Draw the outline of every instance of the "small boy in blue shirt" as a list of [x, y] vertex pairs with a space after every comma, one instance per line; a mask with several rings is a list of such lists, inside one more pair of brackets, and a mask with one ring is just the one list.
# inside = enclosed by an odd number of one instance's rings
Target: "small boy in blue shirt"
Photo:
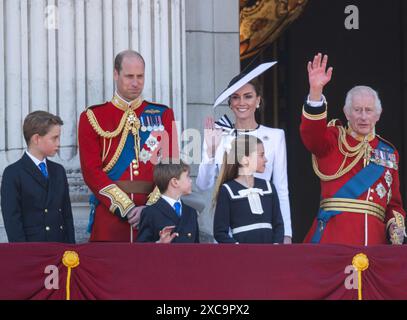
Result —
[[189, 173], [191, 168], [180, 160], [168, 160], [169, 164], [160, 163], [155, 166], [154, 173], [154, 182], [160, 190], [161, 196], [156, 203], [143, 209], [140, 220], [137, 242], [178, 243], [199, 243], [199, 230], [196, 210], [187, 205], [179, 199], [180, 197], [191, 193], [192, 183]]

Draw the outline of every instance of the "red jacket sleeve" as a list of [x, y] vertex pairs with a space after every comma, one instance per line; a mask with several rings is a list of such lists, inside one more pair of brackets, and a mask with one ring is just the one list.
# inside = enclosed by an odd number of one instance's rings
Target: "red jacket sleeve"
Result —
[[300, 132], [301, 138], [306, 148], [313, 154], [319, 158], [326, 156], [331, 150], [337, 146], [337, 138], [338, 130], [334, 127], [327, 127], [327, 108], [325, 104], [321, 107], [312, 107], [306, 104], [304, 104], [300, 127]]
[[118, 188], [103, 170], [102, 153], [102, 148], [100, 144], [100, 138], [91, 125], [85, 112], [83, 112], [80, 117], [78, 129], [78, 139], [80, 160], [83, 177], [85, 182], [99, 201], [108, 208], [110, 208], [110, 211], [124, 217], [135, 205], [125, 192]]

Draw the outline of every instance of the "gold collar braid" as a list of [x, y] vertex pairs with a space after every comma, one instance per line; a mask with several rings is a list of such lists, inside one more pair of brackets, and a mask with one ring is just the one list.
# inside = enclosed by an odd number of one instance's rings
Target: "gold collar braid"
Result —
[[97, 120], [95, 115], [91, 109], [88, 109], [86, 113], [89, 121], [92, 127], [96, 132], [100, 136], [105, 139], [111, 139], [116, 137], [122, 133], [119, 144], [113, 156], [107, 165], [103, 169], [104, 172], [109, 172], [113, 168], [122, 152], [128, 136], [129, 132], [133, 133], [134, 139], [135, 161], [134, 166], [138, 168], [138, 164], [140, 145], [140, 136], [139, 138], [140, 120], [136, 115], [133, 109], [128, 108], [123, 114], [118, 127], [113, 132], [105, 131], [102, 129]]
[[[343, 161], [340, 167], [335, 174], [331, 175], [325, 175], [319, 170], [317, 161], [316, 156], [312, 153], [312, 163], [315, 174], [323, 181], [331, 181], [340, 178], [354, 168], [355, 165], [364, 157], [364, 166], [369, 165], [370, 155], [373, 147], [370, 146], [368, 137], [355, 146], [351, 147], [346, 140], [346, 130], [341, 126], [337, 128], [339, 129], [338, 142], [339, 149], [342, 155], [344, 156]], [[349, 156], [351, 158], [356, 157], [346, 168], [345, 165], [346, 161]]]

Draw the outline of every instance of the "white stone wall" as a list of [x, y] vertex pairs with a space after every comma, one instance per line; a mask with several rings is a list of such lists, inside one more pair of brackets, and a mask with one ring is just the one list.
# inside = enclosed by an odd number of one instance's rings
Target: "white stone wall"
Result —
[[[186, 0], [186, 35], [187, 95], [187, 127], [199, 129], [202, 134], [204, 117], [211, 115], [217, 118], [226, 113], [233, 119], [232, 115], [229, 111], [227, 106], [223, 105], [213, 110], [212, 106], [215, 99], [225, 88], [234, 75], [239, 73], [240, 68], [239, 49], [239, 0]], [[206, 208], [200, 215], [199, 222], [201, 231], [212, 236], [213, 214], [210, 207], [212, 191], [201, 193], [195, 188], [195, 198], [206, 204]], [[198, 166], [194, 164], [192, 174], [196, 177]]]
[[[145, 98], [172, 106], [180, 129], [195, 128], [202, 132], [204, 117], [213, 113], [212, 104], [215, 98], [239, 70], [239, 0], [0, 0], [0, 58], [0, 105], [0, 175], [6, 166], [19, 158], [25, 147], [22, 132], [22, 123], [25, 116], [33, 110], [45, 110], [60, 115], [65, 123], [62, 134], [61, 150], [54, 160], [64, 165], [67, 170], [78, 242], [86, 241], [88, 235], [85, 231], [88, 217], [87, 188], [83, 183], [77, 151], [77, 119], [86, 106], [100, 103], [110, 99], [114, 90], [113, 73], [113, 57], [123, 49], [131, 48], [139, 51], [146, 59], [146, 81], [144, 93]], [[199, 217], [201, 228], [204, 233], [212, 234], [212, 218], [207, 209]], [[195, 193], [192, 198], [208, 203], [211, 193], [207, 192], [202, 197], [202, 193]], [[0, 216], [0, 242], [7, 241]], [[227, 111], [227, 107], [218, 107], [215, 113], [216, 118]], [[195, 164], [192, 174], [196, 176], [197, 168]]]
[[[75, 208], [75, 224], [79, 224], [80, 238], [84, 238], [83, 227], [87, 220], [87, 188], [83, 184], [77, 149], [77, 119], [86, 106], [110, 100], [114, 91], [113, 70], [113, 61], [116, 54], [125, 49], [131, 48], [139, 51], [146, 60], [146, 80], [144, 94], [145, 98], [172, 106], [177, 120], [184, 126], [186, 121], [185, 62], [185, 0], [4, 0], [0, 0], [0, 58], [0, 101], [0, 175], [6, 166], [20, 158], [25, 146], [22, 131], [23, 118], [30, 112], [36, 110], [44, 110], [60, 115], [64, 122], [61, 140], [61, 150], [54, 160], [64, 165], [67, 170], [72, 200]], [[6, 239], [3, 230], [0, 236], [0, 242]]]

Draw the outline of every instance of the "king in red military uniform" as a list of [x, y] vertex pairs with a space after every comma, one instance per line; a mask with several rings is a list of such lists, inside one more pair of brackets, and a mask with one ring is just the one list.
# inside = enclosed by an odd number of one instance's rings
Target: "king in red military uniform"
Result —
[[304, 242], [358, 245], [370, 245], [390, 243], [395, 244], [403, 244], [405, 232], [405, 212], [402, 207], [402, 200], [400, 195], [398, 170], [399, 156], [394, 146], [375, 133], [375, 124], [379, 120], [382, 108], [376, 91], [368, 87], [362, 86], [355, 87], [348, 92], [344, 109], [349, 125], [346, 130], [336, 119], [327, 124], [327, 105], [322, 93], [323, 87], [330, 81], [332, 74], [332, 67], [326, 71], [327, 57], [318, 53], [308, 65], [310, 93], [304, 105], [300, 130], [302, 140], [307, 149], [312, 153], [313, 169], [321, 181], [321, 199], [319, 212]]
[[111, 101], [87, 108], [80, 116], [78, 134], [81, 168], [84, 179], [93, 194], [90, 201], [92, 209], [88, 231], [91, 231], [90, 241], [104, 241], [127, 242], [135, 241], [137, 234], [137, 226], [141, 211], [147, 204], [154, 203], [160, 195], [153, 183], [153, 169], [159, 158], [178, 157], [178, 150], [177, 133], [172, 109], [166, 106], [142, 100], [141, 96], [144, 86], [144, 75], [145, 63], [141, 55], [134, 51], [127, 50], [120, 53], [116, 56], [114, 74], [117, 90]]

